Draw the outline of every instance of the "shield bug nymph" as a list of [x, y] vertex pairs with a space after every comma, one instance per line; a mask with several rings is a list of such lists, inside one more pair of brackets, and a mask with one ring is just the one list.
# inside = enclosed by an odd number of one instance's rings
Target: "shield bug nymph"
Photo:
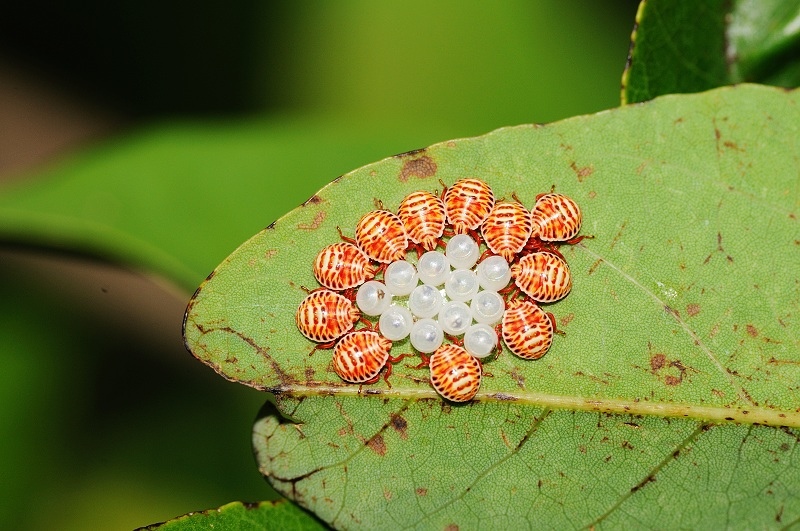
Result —
[[361, 317], [360, 311], [349, 299], [331, 290], [325, 289], [319, 289], [308, 294], [299, 306], [295, 316], [296, 325], [301, 333], [310, 340], [319, 343], [326, 343], [334, 341], [349, 331]]
[[523, 249], [530, 238], [533, 226], [530, 212], [518, 201], [508, 202], [502, 201], [497, 203], [481, 227], [482, 236], [488, 248], [492, 253], [502, 256], [508, 263], [512, 263]]
[[561, 299], [569, 293], [572, 287], [571, 273], [567, 261], [553, 253], [543, 251], [525, 255], [516, 262], [511, 268], [511, 274], [517, 287], [526, 295], [537, 302], [550, 303]]
[[494, 195], [490, 186], [478, 179], [467, 178], [458, 180], [450, 187], [446, 189], [443, 195], [447, 219], [456, 234], [464, 234], [478, 229], [493, 209], [495, 202]]
[[577, 243], [581, 238], [576, 238], [582, 223], [582, 213], [575, 201], [565, 195], [552, 192], [538, 195], [534, 206], [531, 211], [534, 229], [533, 236], [545, 242], [556, 242]]
[[339, 242], [324, 247], [318, 254], [313, 265], [313, 272], [318, 282], [326, 288], [339, 291], [356, 287], [375, 276], [376, 270], [365, 253], [355, 245], [345, 242]]
[[399, 217], [387, 210], [375, 210], [364, 215], [359, 221], [356, 227], [355, 233], [357, 246], [362, 250], [372, 259], [381, 263], [387, 264], [404, 258], [408, 243], [408, 239], [405, 227]]
[[438, 246], [443, 234], [446, 223], [445, 207], [443, 201], [435, 195], [426, 191], [418, 191], [410, 194], [403, 199], [398, 209], [398, 216], [405, 226], [409, 239], [414, 243], [420, 245], [425, 251], [432, 251]]
[[543, 310], [537, 305], [530, 301], [515, 300], [510, 303], [502, 318], [502, 331], [503, 341], [512, 353], [521, 358], [531, 360], [538, 359], [545, 355], [551, 346], [555, 329], [555, 321], [552, 314]]
[[482, 370], [480, 362], [463, 348], [452, 344], [446, 344], [441, 346], [434, 352], [429, 361], [430, 377], [431, 384], [440, 395], [448, 400], [455, 402], [465, 402], [473, 399], [480, 387]]

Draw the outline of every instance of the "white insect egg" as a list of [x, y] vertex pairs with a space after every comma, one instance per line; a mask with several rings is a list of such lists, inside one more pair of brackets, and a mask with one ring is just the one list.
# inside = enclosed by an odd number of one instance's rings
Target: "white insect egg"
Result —
[[386, 269], [384, 273], [384, 281], [388, 290], [392, 295], [399, 296], [404, 296], [409, 295], [418, 283], [418, 276], [414, 265], [404, 260], [399, 260], [390, 264]]
[[466, 234], [459, 234], [452, 237], [447, 243], [445, 253], [451, 264], [454, 268], [461, 269], [471, 269], [478, 260], [480, 253], [478, 245], [472, 237]]
[[374, 280], [364, 283], [358, 290], [356, 296], [356, 304], [363, 314], [370, 316], [376, 316], [382, 314], [390, 305], [392, 301], [392, 296], [383, 283]]
[[438, 314], [444, 302], [443, 297], [439, 290], [431, 285], [424, 284], [418, 286], [412, 291], [408, 301], [408, 307], [415, 316], [419, 318], [431, 318]]
[[450, 272], [450, 263], [447, 257], [443, 253], [436, 251], [429, 251], [422, 255], [418, 261], [417, 268], [419, 279], [425, 284], [433, 286], [439, 286], [443, 284]]
[[383, 336], [392, 341], [400, 341], [408, 336], [413, 325], [413, 318], [410, 311], [406, 308], [393, 303], [388, 309], [381, 314], [379, 321], [379, 329]]
[[497, 347], [498, 339], [496, 332], [491, 326], [481, 323], [472, 325], [468, 328], [464, 336], [464, 348], [473, 356], [477, 358], [484, 358], [490, 355], [493, 350]]
[[418, 351], [422, 353], [431, 353], [437, 350], [443, 342], [444, 337], [444, 333], [441, 327], [434, 319], [427, 318], [418, 320], [413, 326], [410, 333], [410, 341], [413, 347]]
[[490, 256], [483, 260], [477, 267], [477, 274], [480, 284], [485, 290], [498, 291], [507, 286], [511, 279], [511, 271], [508, 263], [502, 256]]
[[445, 290], [448, 298], [451, 300], [466, 302], [471, 300], [478, 291], [479, 285], [477, 276], [474, 271], [467, 269], [458, 269], [449, 275], [445, 283]]
[[439, 324], [445, 333], [456, 336], [463, 334], [472, 323], [472, 316], [469, 308], [464, 302], [456, 301], [449, 301], [443, 305], [438, 317]]
[[505, 307], [505, 303], [503, 299], [497, 292], [484, 290], [477, 293], [472, 299], [470, 304], [470, 308], [473, 318], [476, 322], [491, 325], [498, 323], [502, 318]]

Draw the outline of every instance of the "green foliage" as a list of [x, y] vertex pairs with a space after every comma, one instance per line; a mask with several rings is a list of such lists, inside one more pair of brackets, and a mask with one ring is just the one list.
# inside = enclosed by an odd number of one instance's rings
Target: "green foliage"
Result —
[[[393, 144], [413, 148], [420, 135], [410, 131], [395, 130], [383, 135], [364, 125], [343, 130], [336, 121], [290, 121], [256, 119], [232, 124], [183, 124], [143, 131], [99, 151], [84, 154], [40, 176], [38, 180], [0, 194], [0, 239], [76, 251], [154, 272], [174, 281], [190, 293], [224, 256], [241, 241], [310, 196], [319, 187], [349, 169], [386, 152]], [[307, 157], [307, 142], [315, 145], [315, 156]]]
[[697, 92], [728, 84], [728, 77], [725, 56], [725, 0], [715, 0], [696, 2], [677, 2], [657, 0], [646, 0], [641, 2], [637, 16], [628, 60], [622, 82], [622, 104], [646, 101], [663, 94]]
[[736, 0], [733, 5], [727, 30], [727, 35], [729, 46], [730, 76], [731, 82], [759, 82], [786, 87], [794, 87], [800, 85], [800, 0]]
[[698, 92], [733, 83], [758, 82], [786, 87], [800, 86], [800, 2], [796, 0], [732, 0], [707, 0], [699, 2], [677, 2], [669, 0], [644, 0], [640, 5], [632, 38], [631, 50], [623, 78], [622, 103], [642, 102], [664, 94]]
[[[635, 515], [644, 527], [657, 526], [664, 513], [647, 511], [654, 503], [668, 513], [697, 508], [683, 519], [688, 527], [763, 526], [777, 518], [798, 519], [790, 502], [800, 486], [800, 472], [793, 450], [799, 435], [800, 347], [796, 311], [800, 305], [797, 213], [800, 197], [798, 160], [780, 155], [799, 151], [800, 93], [747, 85], [690, 96], [677, 96], [548, 125], [507, 128], [476, 138], [446, 142], [415, 153], [390, 158], [349, 173], [239, 247], [197, 291], [188, 309], [185, 334], [191, 352], [226, 378], [277, 394], [279, 411], [300, 424], [282, 423], [276, 414], [265, 416], [256, 426], [255, 445], [263, 473], [282, 491], [337, 527], [478, 526], [484, 517], [508, 526], [585, 526]], [[584, 231], [595, 238], [564, 250], [576, 284], [569, 297], [549, 307], [566, 333], [540, 362], [525, 362], [507, 354], [485, 364], [486, 375], [476, 403], [460, 407], [444, 405], [427, 383], [427, 371], [396, 365], [390, 389], [383, 381], [367, 389], [343, 383], [330, 369], [330, 353], [307, 354], [314, 346], [297, 331], [293, 314], [305, 294], [300, 286], [315, 286], [310, 267], [319, 248], [338, 239], [337, 226], [349, 232], [378, 199], [393, 211], [407, 193], [466, 176], [483, 178], [501, 198], [516, 192], [526, 205], [552, 186], [577, 200], [584, 211]], [[773, 465], [739, 469], [741, 450], [754, 460]], [[394, 346], [393, 355], [412, 351], [405, 341]], [[774, 427], [725, 426], [727, 420]], [[704, 492], [720, 493], [699, 501]]]

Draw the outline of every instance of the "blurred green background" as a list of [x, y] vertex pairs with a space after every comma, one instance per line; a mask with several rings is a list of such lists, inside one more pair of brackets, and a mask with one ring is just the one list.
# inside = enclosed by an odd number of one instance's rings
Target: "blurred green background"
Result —
[[[272, 3], [251, 2], [91, 2], [75, 5], [35, 1], [8, 4], [0, 21], [0, 192], [55, 178], [75, 160], [95, 157], [174, 127], [213, 136], [213, 132], [262, 127], [290, 149], [270, 156], [271, 171], [256, 191], [234, 178], [229, 183], [264, 203], [263, 220], [239, 222], [236, 212], [220, 222], [219, 234], [199, 235], [189, 243], [202, 251], [195, 285], [241, 242], [342, 173], [381, 158], [451, 138], [478, 135], [509, 124], [544, 123], [618, 106], [620, 81], [637, 4], [634, 0], [554, 0], [487, 2], [372, 2], [364, 0]], [[224, 380], [186, 354], [180, 336], [182, 312], [191, 293], [175, 282], [106, 262], [98, 255], [54, 253], [14, 240], [0, 248], [0, 447], [0, 529], [129, 529], [237, 500], [254, 501], [273, 496], [256, 469], [250, 448], [250, 426], [265, 396]], [[176, 216], [209, 214], [176, 194]], [[299, 179], [293, 173], [302, 158], [318, 169]]]

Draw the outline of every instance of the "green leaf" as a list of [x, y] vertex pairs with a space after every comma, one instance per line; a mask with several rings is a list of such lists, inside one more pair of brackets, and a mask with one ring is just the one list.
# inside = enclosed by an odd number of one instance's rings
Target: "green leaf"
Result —
[[181, 531], [204, 530], [213, 528], [228, 529], [290, 530], [311, 530], [326, 529], [321, 523], [294, 505], [285, 501], [263, 502], [255, 504], [244, 504], [240, 502], [232, 502], [217, 509], [191, 513], [160, 524], [156, 524], [140, 529], [147, 530]]
[[700, 92], [729, 83], [725, 54], [725, 0], [709, 0], [698, 2], [680, 2], [657, 0], [642, 0], [637, 13], [628, 59], [622, 80], [622, 104], [633, 103], [649, 100], [664, 94]]
[[665, 94], [698, 92], [725, 85], [743, 82], [758, 82], [790, 87], [800, 86], [800, 60], [797, 53], [800, 48], [800, 0], [733, 0], [708, 0], [700, 2], [676, 2], [668, 0], [642, 0], [637, 14], [628, 61], [622, 78], [622, 103], [637, 103]]
[[730, 49], [731, 63], [731, 79], [735, 82], [749, 82], [758, 81], [786, 87], [794, 87], [800, 85], [800, 0], [735, 0], [727, 31]]
[[[185, 339], [193, 354], [228, 379], [275, 393], [280, 412], [298, 423], [283, 423], [270, 414], [256, 425], [255, 443], [261, 468], [279, 490], [337, 526], [480, 525], [480, 521], [515, 526], [544, 522], [557, 527], [623, 522], [630, 517], [646, 528], [677, 520], [687, 527], [739, 525], [757, 528], [800, 518], [794, 499], [800, 484], [797, 444], [800, 424], [800, 228], [797, 217], [800, 200], [800, 92], [745, 85], [688, 96], [676, 96], [547, 125], [506, 128], [477, 138], [445, 142], [415, 153], [389, 158], [346, 175], [242, 245], [199, 288], [186, 311]], [[330, 352], [318, 351], [295, 329], [294, 312], [305, 294], [301, 286], [316, 286], [310, 267], [319, 248], [338, 239], [337, 226], [350, 234], [361, 215], [374, 208], [377, 199], [392, 210], [409, 191], [435, 188], [465, 175], [483, 178], [500, 198], [515, 193], [527, 204], [552, 186], [577, 200], [584, 212], [584, 232], [595, 238], [562, 249], [574, 274], [574, 288], [568, 298], [548, 306], [565, 332], [541, 361], [523, 361], [507, 353], [485, 363], [482, 387], [474, 403], [461, 407], [443, 403], [428, 384], [427, 370], [396, 364], [389, 389], [383, 381], [366, 387], [344, 384], [331, 369]], [[392, 349], [393, 356], [411, 350], [403, 341]]]
[[[185, 123], [154, 127], [80, 155], [19, 186], [0, 189], [0, 240], [57, 248], [88, 254], [162, 275], [191, 292], [232, 247], [308, 197], [323, 184], [352, 167], [404, 147], [417, 148], [421, 138], [434, 138], [432, 131], [421, 133], [402, 128], [382, 133], [364, 122], [343, 127], [337, 120], [258, 120], [225, 123]], [[307, 145], [315, 145], [315, 156], [307, 156]]]
[[254, 443], [262, 471], [276, 487], [337, 528], [386, 529], [496, 528], [501, 529], [587, 528], [598, 524], [612, 529], [672, 527], [694, 529], [763, 528], [800, 522], [796, 496], [800, 485], [800, 431], [759, 426], [707, 424], [696, 420], [603, 414], [532, 407], [512, 402], [477, 402], [462, 406], [450, 406], [437, 399], [401, 399], [373, 400], [366, 397], [287, 398], [280, 405], [302, 423], [282, 424], [276, 415], [263, 417], [255, 426]]

